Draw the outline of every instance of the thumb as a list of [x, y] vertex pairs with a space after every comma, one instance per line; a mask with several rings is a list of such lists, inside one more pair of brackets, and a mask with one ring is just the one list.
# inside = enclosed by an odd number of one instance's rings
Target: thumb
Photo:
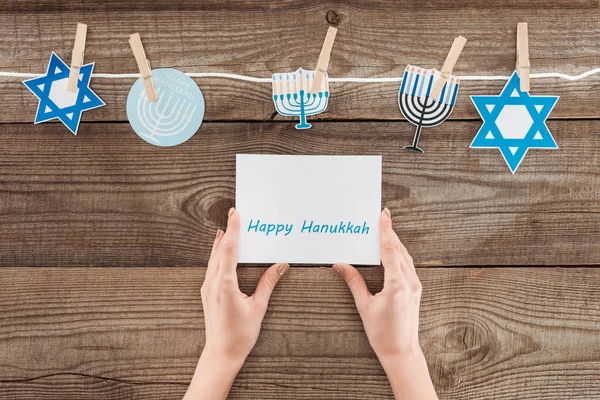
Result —
[[253, 296], [255, 301], [266, 308], [273, 290], [283, 274], [285, 274], [289, 268], [289, 264], [285, 263], [279, 263], [271, 266], [264, 272], [258, 284]]
[[372, 296], [368, 289], [363, 277], [357, 269], [348, 264], [339, 263], [334, 265], [333, 264], [333, 269], [343, 278], [350, 289], [355, 301], [358, 311], [361, 312], [367, 304], [371, 296]]

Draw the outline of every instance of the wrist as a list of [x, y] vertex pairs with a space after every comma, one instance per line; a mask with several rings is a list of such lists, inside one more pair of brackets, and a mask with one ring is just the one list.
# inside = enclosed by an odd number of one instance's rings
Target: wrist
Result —
[[405, 349], [405, 351], [382, 355], [378, 357], [390, 382], [396, 399], [404, 398], [434, 400], [438, 400], [433, 383], [429, 374], [427, 363], [421, 348], [417, 344], [409, 349]]
[[237, 355], [231, 355], [206, 343], [204, 347], [198, 364], [205, 363], [222, 372], [232, 371], [237, 374], [245, 362], [246, 357]]
[[393, 368], [398, 368], [404, 366], [409, 366], [425, 360], [422, 350], [417, 342], [415, 344], [405, 347], [400, 350], [387, 352], [380, 352], [376, 353], [378, 358], [384, 369]]
[[243, 365], [245, 358], [235, 357], [228, 357], [225, 352], [217, 350], [207, 344], [204, 348], [184, 400], [219, 400], [226, 399], [229, 391], [234, 381], [237, 374]]

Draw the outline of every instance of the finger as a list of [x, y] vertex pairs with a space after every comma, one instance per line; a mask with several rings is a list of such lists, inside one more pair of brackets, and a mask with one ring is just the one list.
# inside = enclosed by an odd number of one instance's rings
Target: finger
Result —
[[368, 289], [363, 277], [359, 271], [351, 265], [340, 263], [333, 265], [333, 269], [343, 278], [350, 289], [355, 301], [355, 303], [359, 313], [363, 311], [368, 304], [372, 296]]
[[[388, 243], [384, 245], [394, 253], [396, 257], [391, 256], [389, 262], [392, 263], [399, 262], [403, 277], [412, 286], [418, 286], [420, 283], [414, 265], [413, 260], [403, 243], [402, 243], [393, 229], [392, 225], [391, 214], [387, 208], [385, 208], [382, 213], [381, 218], [383, 219], [382, 223], [385, 228], [380, 228], [380, 232], [385, 230], [386, 239], [382, 240], [382, 243]], [[382, 257], [382, 263], [384, 262]]]
[[218, 229], [216, 233], [216, 235], [211, 251], [211, 258], [214, 258], [216, 255], [218, 247], [222, 239], [225, 232], [220, 229]]
[[413, 259], [408, 252], [405, 246], [400, 242], [401, 246], [401, 251], [403, 259], [403, 262], [401, 262], [401, 268], [404, 276], [409, 285], [416, 288], [420, 287], [420, 282], [417, 274], [414, 265]]
[[217, 229], [216, 236], [212, 247], [211, 252], [208, 263], [207, 270], [207, 275], [215, 273], [218, 268], [217, 251], [219, 245], [222, 239], [224, 233], [221, 229]]
[[267, 306], [273, 290], [280, 279], [287, 271], [289, 268], [289, 264], [285, 263], [279, 263], [274, 265], [273, 265], [264, 272], [252, 297], [259, 304], [265, 309]]
[[218, 252], [220, 273], [228, 273], [235, 272], [238, 260], [238, 249], [239, 227], [240, 222], [239, 219], [239, 215], [235, 209], [232, 208], [229, 210], [227, 227], [226, 231], [218, 247]]
[[379, 226], [380, 242], [380, 257], [385, 270], [384, 281], [384, 286], [400, 284], [404, 283], [404, 276], [401, 264], [406, 262], [403, 255], [402, 250], [403, 246], [393, 229], [390, 211], [385, 207], [380, 216]]

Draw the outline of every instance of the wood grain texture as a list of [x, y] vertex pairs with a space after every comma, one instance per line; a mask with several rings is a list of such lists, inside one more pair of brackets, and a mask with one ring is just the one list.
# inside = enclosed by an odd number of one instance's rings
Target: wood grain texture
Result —
[[[499, 93], [504, 82], [463, 81], [451, 122], [424, 132], [421, 143], [427, 153], [419, 155], [400, 149], [412, 139], [414, 127], [401, 120], [396, 100], [399, 84], [331, 83], [331, 103], [309, 132], [299, 133], [273, 110], [270, 85], [219, 79], [196, 79], [205, 96], [207, 108], [203, 128], [185, 145], [167, 149], [150, 146], [137, 137], [126, 122], [125, 102], [133, 80], [93, 79], [92, 86], [108, 106], [86, 113], [77, 138], [59, 124], [31, 125], [38, 103], [18, 78], [0, 78], [0, 290], [0, 399], [67, 400], [180, 399], [189, 383], [204, 341], [200, 288], [214, 231], [225, 226], [226, 212], [234, 203], [236, 153], [312, 154], [383, 154], [383, 204], [393, 210], [394, 226], [415, 259], [424, 286], [420, 336], [440, 399], [598, 400], [600, 391], [600, 114], [600, 74], [574, 83], [556, 79], [532, 80], [532, 94], [561, 95], [548, 124], [561, 149], [555, 151], [531, 150], [513, 177], [497, 151], [467, 149], [481, 123], [468, 95]], [[88, 24], [85, 62], [94, 62], [97, 73], [137, 73], [127, 38], [139, 31], [153, 68], [176, 68], [186, 72], [228, 72], [268, 78], [272, 73], [314, 68], [328, 24], [339, 28], [328, 71], [335, 77], [400, 77], [406, 64], [440, 68], [455, 35], [470, 39], [454, 70], [457, 75], [509, 75], [514, 68], [516, 23], [529, 22], [531, 72], [579, 73], [600, 66], [600, 1], [591, 0], [332, 1], [214, 1], [176, 0], [138, 1], [24, 0], [3, 2], [0, 11], [0, 71], [43, 73], [52, 50], [69, 62], [77, 21]], [[293, 267], [275, 290], [258, 343], [234, 384], [230, 399], [392, 399], [388, 381], [368, 343], [348, 289], [330, 269]], [[240, 266], [241, 290], [251, 294], [264, 268]], [[381, 289], [383, 271], [378, 267], [361, 269], [372, 291]]]
[[[84, 60], [96, 63], [95, 71], [106, 73], [134, 73], [138, 71], [127, 40], [131, 33], [139, 31], [153, 68], [176, 68], [186, 72], [229, 72], [269, 78], [272, 73], [292, 71], [299, 67], [314, 68], [329, 21], [337, 21], [338, 32], [329, 69], [332, 77], [380, 77], [401, 76], [406, 64], [440, 68], [455, 36], [462, 35], [469, 39], [455, 69], [457, 75], [508, 75], [514, 70], [516, 27], [519, 21], [529, 22], [530, 53], [532, 73], [558, 71], [575, 75], [600, 65], [600, 6], [597, 1], [547, 3], [499, 1], [425, 2], [342, 2], [239, 2], [142, 2], [109, 2], [99, 5], [77, 1], [57, 2], [41, 1], [11, 2], [0, 15], [0, 34], [3, 50], [0, 55], [0, 70], [39, 73], [45, 71], [51, 51], [68, 60], [72, 51], [76, 22], [86, 22], [89, 28]], [[206, 98], [206, 121], [280, 119], [272, 104], [270, 84], [209, 78], [197, 80]], [[397, 103], [398, 83], [381, 84], [332, 83], [328, 111], [314, 118], [322, 120], [355, 119], [402, 119]], [[532, 94], [561, 95], [551, 118], [600, 118], [599, 74], [578, 82], [550, 79], [532, 80]], [[94, 79], [92, 86], [108, 105], [84, 114], [85, 121], [126, 121], [125, 102], [133, 80]], [[4, 103], [0, 122], [31, 122], [35, 114], [37, 100], [17, 78], [0, 78], [0, 98], [12, 100]], [[499, 93], [504, 82], [463, 81], [452, 119], [473, 119], [479, 117], [467, 96]]]
[[235, 153], [309, 154], [383, 154], [382, 204], [391, 208], [395, 227], [420, 266], [479, 265], [600, 265], [600, 151], [599, 121], [553, 121], [548, 124], [561, 149], [557, 150], [531, 150], [513, 177], [497, 150], [473, 150], [467, 147], [481, 124], [477, 122], [449, 122], [425, 133], [421, 142], [426, 154], [416, 154], [400, 148], [411, 141], [413, 127], [405, 122], [339, 123], [317, 123], [309, 133], [297, 133], [291, 123], [208, 123], [185, 145], [166, 149], [149, 145], [134, 134], [128, 124], [84, 124], [75, 138], [61, 124], [16, 124], [4, 126], [0, 156], [0, 266], [28, 266], [87, 265], [104, 266], [193, 266], [203, 264], [208, 258], [214, 232], [225, 225], [227, 210], [234, 205], [235, 181]]
[[[4, 399], [177, 399], [183, 395], [204, 342], [200, 292], [204, 268], [1, 268], [0, 277], [0, 396]], [[534, 268], [430, 269], [418, 269], [424, 288], [421, 317], [421, 344], [425, 350], [433, 380], [441, 399], [523, 399], [532, 400], [595, 399], [600, 390], [600, 269], [588, 268]], [[231, 399], [390, 399], [392, 395], [386, 378], [369, 345], [347, 287], [330, 268], [292, 268], [275, 289], [259, 340], [233, 387]], [[242, 290], [251, 294], [264, 268], [240, 268], [239, 273]], [[368, 284], [374, 292], [382, 287], [382, 269], [362, 268]]]
[[[363, 1], [359, 0], [333, 1], [306, 0], [301, 3], [294, 0], [232, 0], [225, 2], [218, 0], [207, 0], [200, 2], [192, 0], [157, 0], [150, 2], [107, 0], [101, 3], [95, 2], [83, 2], [79, 0], [19, 0], [5, 3], [2, 11], [6, 13], [57, 12], [96, 12], [109, 10], [120, 11], [212, 11], [229, 12], [239, 10], [262, 12], [269, 11], [283, 11], [294, 12], [302, 10], [318, 10], [325, 6], [333, 8], [337, 6], [345, 6], [366, 11], [373, 10], [392, 12], [397, 12], [399, 7], [397, 2], [393, 0], [373, 0]], [[424, 2], [416, 0], [402, 1], [401, 10], [477, 10], [484, 9], [503, 10], [507, 9], [536, 10], [540, 8], [549, 9], [574, 9], [584, 11], [592, 11], [599, 8], [597, 0], [533, 0], [525, 3], [518, 0], [459, 0], [449, 3], [441, 1], [432, 1]]]

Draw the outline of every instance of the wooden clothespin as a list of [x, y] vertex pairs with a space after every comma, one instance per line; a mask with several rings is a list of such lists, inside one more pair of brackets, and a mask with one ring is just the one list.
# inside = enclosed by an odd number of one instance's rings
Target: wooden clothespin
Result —
[[153, 83], [151, 70], [149, 62], [146, 57], [139, 33], [135, 33], [130, 36], [129, 42], [135, 57], [145, 89], [147, 97], [149, 102], [153, 102], [157, 101], [157, 94]]
[[315, 77], [312, 85], [309, 91], [313, 94], [318, 94], [321, 90], [322, 81], [325, 74], [327, 70], [330, 58], [330, 54], [333, 46], [337, 31], [337, 29], [333, 27], [329, 27], [327, 32], [326, 37], [321, 50], [315, 70]]
[[447, 82], [460, 55], [467, 41], [467, 39], [459, 35], [454, 41], [449, 52], [440, 72], [439, 77], [435, 81], [431, 90], [430, 97], [437, 100], [440, 96], [445, 83]]
[[526, 22], [518, 24], [517, 35], [517, 47], [516, 70], [520, 79], [520, 90], [523, 92], [530, 92], [530, 66], [528, 44], [528, 26]]
[[77, 23], [77, 27], [74, 47], [72, 53], [72, 58], [69, 75], [67, 87], [67, 91], [72, 92], [77, 92], [77, 84], [79, 76], [80, 70], [83, 64], [84, 54], [86, 40], [87, 28], [86, 24]]

